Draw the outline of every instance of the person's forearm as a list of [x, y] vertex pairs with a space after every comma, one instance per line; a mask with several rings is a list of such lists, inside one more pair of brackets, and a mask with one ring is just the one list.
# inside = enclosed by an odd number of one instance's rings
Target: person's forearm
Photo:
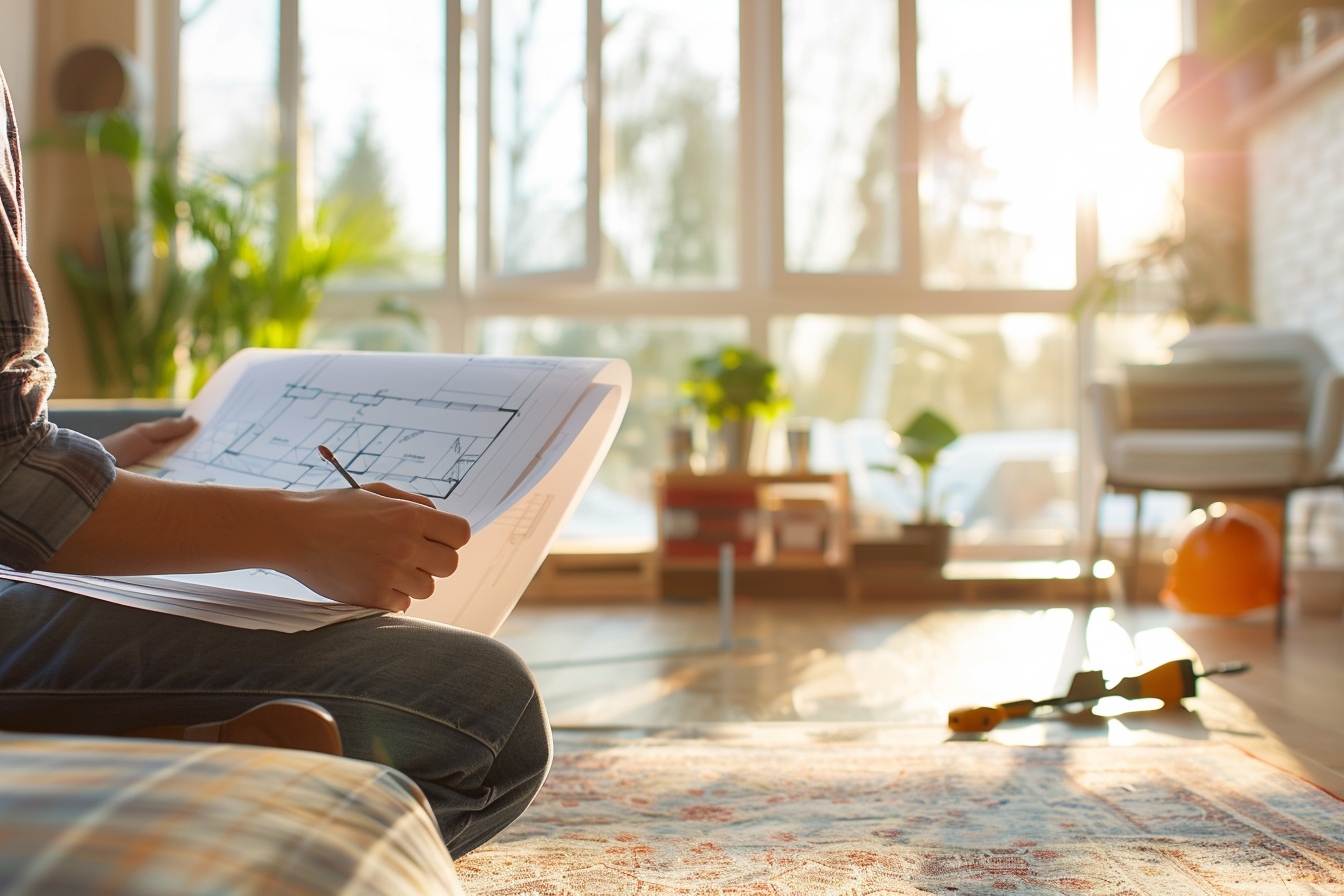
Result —
[[295, 495], [275, 490], [170, 482], [119, 470], [115, 481], [92, 514], [44, 566], [48, 571], [103, 575], [128, 575], [216, 571], [257, 566], [272, 567], [278, 565], [280, 546], [293, 537], [290, 525]]
[[412, 599], [432, 595], [436, 580], [450, 575], [457, 567], [457, 550], [471, 537], [466, 519], [437, 510], [430, 500], [377, 481], [356, 489], [345, 488], [300, 492], [163, 481], [118, 470], [116, 480], [90, 515], [43, 568], [50, 571], [102, 575], [131, 575], [210, 572], [251, 567], [271, 568], [291, 576], [317, 593], [337, 601], [390, 610], [405, 610]]

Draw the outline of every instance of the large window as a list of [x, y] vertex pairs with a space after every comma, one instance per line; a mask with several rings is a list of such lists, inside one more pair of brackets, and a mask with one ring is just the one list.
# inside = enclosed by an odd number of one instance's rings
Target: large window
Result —
[[1060, 315], [1011, 313], [1000, 315], [883, 315], [868, 317], [805, 315], [772, 320], [772, 343], [785, 380], [791, 384], [796, 413], [828, 422], [811, 425], [819, 463], [850, 473], [860, 535], [889, 533], [896, 524], [918, 521], [923, 479], [910, 461], [899, 458], [891, 435], [926, 409], [935, 409], [967, 434], [944, 452], [931, 483], [931, 507], [957, 525], [953, 556], [1040, 558], [1058, 557], [1076, 537], [1076, 400], [1072, 322]]
[[[188, 153], [197, 163], [254, 175], [276, 169], [300, 214], [360, 214], [371, 251], [330, 285], [326, 313], [355, 322], [322, 324], [329, 344], [371, 344], [332, 332], [370, 319], [390, 298], [420, 317], [443, 350], [615, 354], [632, 360], [639, 391], [598, 491], [647, 506], [650, 468], [663, 463], [665, 425], [676, 412], [676, 383], [688, 358], [730, 341], [751, 344], [779, 361], [801, 416], [899, 427], [916, 409], [934, 406], [970, 435], [955, 470], [944, 471], [945, 509], [965, 521], [961, 545], [1065, 544], [1077, 530], [1079, 348], [1068, 312], [1080, 282], [1174, 226], [1181, 156], [1146, 144], [1139, 132], [1137, 102], [1159, 67], [1180, 49], [1180, 0], [443, 0], [402, 0], [377, 7], [354, 0], [181, 0], [181, 123]], [[1104, 343], [1081, 354], [1105, 358], [1119, 349]]]
[[1073, 111], [1075, 90], [1070, 0], [922, 0], [919, 4], [920, 205], [923, 284], [932, 289], [993, 288], [1070, 289], [1077, 281], [1075, 254], [1079, 167]]
[[336, 218], [331, 227], [354, 227], [363, 246], [358, 258], [338, 275], [348, 285], [372, 282], [436, 286], [443, 280], [446, 219], [445, 186], [445, 7], [441, 0], [396, 0], [397, 16], [370, 15], [365, 0], [304, 0], [299, 11], [302, 69], [300, 166], [312, 173], [305, 199], [313, 209]]
[[182, 0], [180, 65], [183, 147], [188, 164], [207, 173], [223, 173], [244, 181], [269, 180], [291, 195], [277, 195], [277, 204], [294, 208], [301, 222], [350, 235], [359, 248], [331, 285], [336, 289], [441, 288], [444, 279], [447, 220], [445, 112], [447, 8], [443, 0], [397, 0], [396, 15], [372, 16], [362, 0]]
[[182, 84], [180, 122], [185, 150], [195, 165], [228, 171], [244, 177], [257, 177], [277, 165], [279, 146], [279, 102], [277, 92], [280, 0], [181, 0], [180, 76]]
[[617, 286], [662, 287], [731, 287], [738, 282], [738, 222], [739, 28], [737, 7], [721, 0], [605, 0], [602, 47], [601, 186], [602, 283]]
[[804, 0], [785, 0], [782, 15], [782, 57], [784, 194], [783, 216], [785, 268], [791, 271], [826, 273], [841, 271], [896, 272], [901, 267], [900, 120], [898, 113], [899, 57], [897, 5], [886, 0], [843, 0], [821, 4]]

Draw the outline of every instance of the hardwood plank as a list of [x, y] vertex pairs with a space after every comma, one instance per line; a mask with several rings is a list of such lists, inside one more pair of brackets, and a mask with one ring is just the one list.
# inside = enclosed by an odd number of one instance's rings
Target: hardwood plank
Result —
[[[1152, 606], [1118, 611], [1112, 624], [1104, 611], [1090, 620], [1082, 607], [1050, 609], [1038, 603], [991, 610], [969, 609], [964, 605], [895, 603], [846, 606], [831, 601], [738, 599], [735, 634], [754, 643], [726, 653], [710, 649], [719, 640], [716, 607], [701, 603], [521, 605], [500, 634], [532, 664], [555, 725], [648, 727], [751, 721], [862, 720], [907, 726], [928, 743], [947, 738], [945, 712], [963, 702], [990, 702], [1054, 695], [1084, 660], [1083, 639], [1097, 649], [1107, 638], [1120, 661], [1145, 665], [1193, 653], [1211, 663], [1237, 659], [1251, 661], [1254, 670], [1244, 675], [1202, 682], [1188, 713], [1125, 714], [1112, 723], [1085, 728], [1053, 721], [1007, 726], [993, 734], [997, 741], [1022, 743], [1179, 738], [1223, 738], [1344, 795], [1344, 626], [1337, 620], [1293, 620], [1283, 644], [1275, 642], [1269, 617], [1229, 620], [1185, 616]], [[637, 656], [626, 662], [587, 662], [624, 656]], [[696, 647], [707, 648], [698, 653], [673, 653]]]

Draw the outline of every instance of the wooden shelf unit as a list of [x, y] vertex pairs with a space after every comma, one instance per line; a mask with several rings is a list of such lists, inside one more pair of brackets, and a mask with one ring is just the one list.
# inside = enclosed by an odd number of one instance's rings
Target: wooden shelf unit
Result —
[[849, 487], [847, 473], [803, 473], [771, 474], [727, 473], [702, 475], [686, 472], [659, 472], [655, 478], [660, 580], [681, 573], [710, 573], [718, 569], [721, 544], [733, 544], [736, 570], [813, 570], [847, 576], [851, 557]]

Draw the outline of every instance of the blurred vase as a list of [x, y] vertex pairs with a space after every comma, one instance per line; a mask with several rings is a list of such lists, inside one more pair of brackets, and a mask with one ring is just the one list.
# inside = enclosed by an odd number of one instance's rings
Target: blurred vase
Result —
[[732, 472], [745, 472], [748, 466], [755, 429], [756, 420], [749, 417], [735, 420], [723, 419], [719, 431], [719, 441], [722, 446], [725, 470]]
[[811, 436], [812, 422], [809, 418], [796, 418], [788, 421], [786, 430], [789, 465], [790, 472], [805, 473], [810, 471]]
[[697, 429], [694, 423], [685, 421], [676, 421], [669, 428], [669, 441], [668, 445], [671, 470], [701, 474], [705, 472], [705, 460], [703, 451], [697, 446], [697, 435]]

